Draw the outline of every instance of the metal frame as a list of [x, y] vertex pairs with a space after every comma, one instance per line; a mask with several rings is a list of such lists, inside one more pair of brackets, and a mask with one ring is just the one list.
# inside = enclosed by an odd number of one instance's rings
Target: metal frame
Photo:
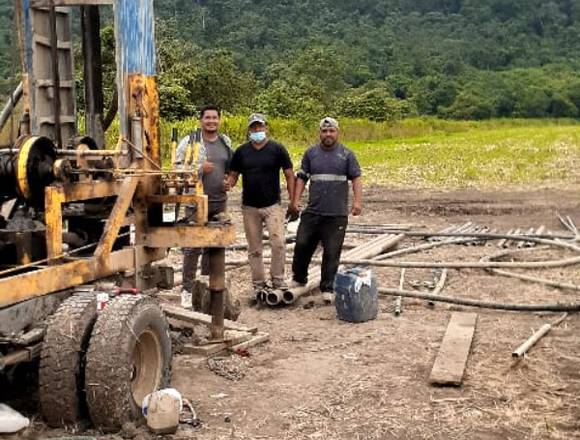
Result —
[[[71, 183], [64, 180], [45, 188], [45, 215], [47, 258], [45, 267], [26, 265], [21, 268], [30, 271], [0, 279], [0, 311], [17, 303], [72, 288], [121, 272], [133, 271], [135, 287], [142, 287], [141, 270], [154, 261], [165, 258], [169, 247], [210, 247], [210, 280], [212, 320], [212, 335], [217, 339], [223, 338], [225, 273], [225, 247], [235, 241], [235, 229], [229, 224], [207, 225], [207, 197], [198, 190], [194, 195], [169, 194], [173, 181], [168, 182], [161, 169], [159, 129], [159, 102], [155, 72], [153, 0], [117, 0], [113, 1], [81, 0], [17, 0], [22, 9], [18, 13], [22, 20], [21, 45], [25, 70], [23, 82], [27, 91], [28, 80], [35, 78], [30, 61], [31, 45], [30, 12], [27, 8], [48, 8], [53, 11], [58, 6], [114, 4], [116, 39], [117, 79], [121, 135], [116, 150], [107, 150], [107, 154], [114, 158], [117, 171], [127, 172], [116, 174], [117, 180], [92, 180], [89, 173], [79, 178], [79, 182]], [[92, 255], [77, 258], [63, 252], [63, 206], [72, 202], [79, 202], [116, 196], [115, 202], [107, 219], [103, 233]], [[163, 223], [162, 214], [163, 204], [195, 204], [197, 208], [195, 225], [168, 225]], [[77, 165], [88, 166], [87, 156], [100, 154], [81, 145], [77, 150], [59, 150], [59, 159], [76, 155]], [[114, 250], [121, 226], [132, 225], [134, 229], [134, 244], [119, 250]], [[25, 107], [34, 110], [25, 93]], [[60, 148], [68, 143], [63, 139]]]

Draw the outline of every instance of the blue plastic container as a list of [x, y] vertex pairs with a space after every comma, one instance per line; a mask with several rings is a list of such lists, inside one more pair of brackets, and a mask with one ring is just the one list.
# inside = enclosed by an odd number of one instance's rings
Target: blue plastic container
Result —
[[378, 312], [378, 295], [376, 282], [376, 278], [370, 269], [355, 267], [337, 273], [335, 280], [334, 287], [336, 296], [335, 301], [337, 316], [339, 319], [350, 322], [363, 322], [376, 319]]

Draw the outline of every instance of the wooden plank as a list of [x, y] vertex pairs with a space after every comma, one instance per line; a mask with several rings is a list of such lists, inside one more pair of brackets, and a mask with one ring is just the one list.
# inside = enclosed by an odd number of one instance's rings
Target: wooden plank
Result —
[[231, 347], [229, 347], [229, 351], [236, 353], [240, 350], [245, 350], [249, 348], [265, 342], [269, 341], [269, 333], [257, 333], [253, 338], [249, 340], [235, 345]]
[[429, 379], [430, 383], [436, 385], [452, 385], [457, 386], [461, 385], [469, 354], [477, 320], [477, 314], [473, 313], [467, 313], [455, 312], [452, 315], [432, 370]]
[[253, 335], [249, 332], [229, 331], [225, 331], [225, 340], [220, 342], [203, 345], [198, 345], [186, 344], [183, 349], [183, 353], [188, 354], [193, 354], [207, 356], [211, 356], [224, 351], [231, 347], [244, 343], [252, 339]]
[[[165, 314], [170, 318], [183, 321], [188, 323], [208, 325], [211, 325], [212, 316], [207, 314], [184, 309], [173, 305], [165, 304], [160, 304]], [[224, 322], [225, 329], [230, 330], [234, 330], [252, 333], [253, 334], [257, 333], [257, 327], [248, 327], [230, 320], [225, 319]]]

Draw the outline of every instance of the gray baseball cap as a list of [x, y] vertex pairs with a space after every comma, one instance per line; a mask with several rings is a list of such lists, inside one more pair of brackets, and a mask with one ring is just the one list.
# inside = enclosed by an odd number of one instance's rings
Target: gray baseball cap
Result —
[[262, 125], [266, 125], [266, 116], [260, 113], [254, 113], [249, 117], [247, 126], [249, 127], [255, 123], [259, 123]]
[[339, 124], [337, 120], [331, 117], [324, 117], [320, 122], [319, 128], [320, 126], [321, 130], [323, 128], [330, 127], [338, 129], [339, 128]]

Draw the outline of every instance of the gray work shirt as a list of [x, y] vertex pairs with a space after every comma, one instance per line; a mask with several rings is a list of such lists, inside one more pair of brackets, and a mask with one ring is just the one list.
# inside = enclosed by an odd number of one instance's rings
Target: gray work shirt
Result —
[[[212, 163], [214, 167], [211, 173], [201, 175], [204, 192], [208, 197], [208, 202], [223, 202], [227, 199], [227, 195], [224, 190], [223, 185], [225, 174], [228, 170], [233, 152], [231, 148], [231, 141], [227, 136], [220, 134], [218, 138], [214, 141], [203, 140], [200, 153], [200, 165], [206, 160]], [[190, 136], [188, 135], [181, 139], [177, 148], [176, 159], [176, 164], [183, 166], [187, 147], [190, 142]]]
[[306, 182], [310, 181], [308, 205], [304, 211], [323, 216], [348, 216], [348, 181], [361, 176], [361, 169], [354, 153], [343, 145], [339, 143], [330, 149], [325, 148], [318, 144], [311, 147], [306, 151], [302, 160], [301, 169], [297, 172], [297, 176]]

